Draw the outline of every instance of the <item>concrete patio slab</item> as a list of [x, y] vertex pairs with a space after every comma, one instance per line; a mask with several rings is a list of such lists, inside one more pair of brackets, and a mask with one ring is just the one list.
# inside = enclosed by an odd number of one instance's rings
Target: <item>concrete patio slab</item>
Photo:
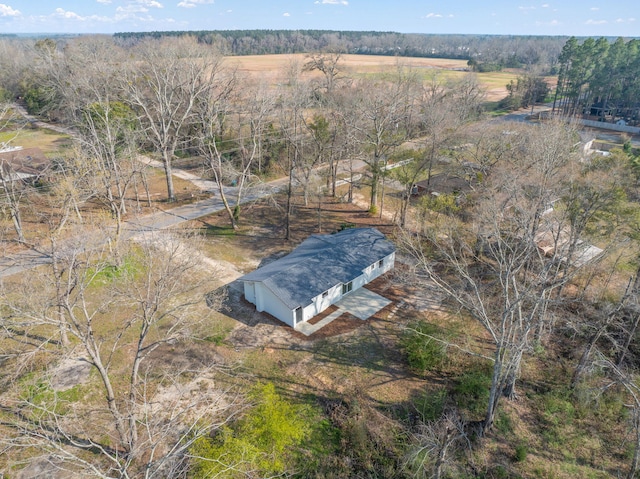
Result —
[[348, 312], [360, 319], [365, 320], [372, 316], [386, 306], [391, 303], [391, 301], [378, 294], [363, 287], [350, 293], [344, 297], [338, 302], [336, 304], [339, 308]]
[[366, 320], [386, 306], [391, 303], [391, 301], [365, 288], [361, 288], [356, 291], [350, 293], [335, 304], [338, 309], [314, 325], [307, 322], [298, 324], [296, 330], [307, 336], [309, 336], [334, 320], [344, 313], [349, 313], [362, 320]]
[[328, 324], [341, 315], [345, 313], [345, 311], [339, 308], [339, 309], [335, 311], [317, 323], [313, 324], [305, 322], [298, 324], [296, 330], [305, 335], [305, 336], [309, 336], [315, 332]]

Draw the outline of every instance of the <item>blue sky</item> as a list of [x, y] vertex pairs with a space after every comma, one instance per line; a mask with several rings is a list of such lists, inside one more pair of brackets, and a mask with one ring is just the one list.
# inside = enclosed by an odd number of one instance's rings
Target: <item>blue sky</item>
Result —
[[126, 31], [253, 29], [297, 29], [366, 30], [431, 33], [605, 36], [640, 37], [640, 12], [638, 0], [559, 0], [539, 1], [517, 0], [452, 0], [448, 1], [390, 0], [0, 0], [0, 19], [0, 33], [109, 33]]

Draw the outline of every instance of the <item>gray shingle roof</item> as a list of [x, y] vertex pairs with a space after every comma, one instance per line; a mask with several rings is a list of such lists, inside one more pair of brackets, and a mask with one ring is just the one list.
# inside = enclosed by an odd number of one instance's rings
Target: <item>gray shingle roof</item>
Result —
[[240, 278], [239, 281], [248, 281], [261, 282], [278, 297], [291, 309], [310, 304], [313, 298], [339, 283], [346, 283], [361, 275], [364, 269], [395, 251], [395, 245], [386, 239], [382, 233], [373, 228], [356, 228], [344, 230], [332, 235], [312, 235], [286, 256], [264, 266]]

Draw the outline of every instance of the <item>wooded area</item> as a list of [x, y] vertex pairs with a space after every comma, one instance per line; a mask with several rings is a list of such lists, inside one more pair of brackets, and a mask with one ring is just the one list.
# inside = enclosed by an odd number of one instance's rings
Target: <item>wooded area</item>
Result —
[[[293, 57], [273, 75], [250, 75], [229, 66], [214, 40], [180, 35], [137, 38], [89, 36], [70, 39], [0, 40], [2, 103], [0, 114], [0, 243], [3, 253], [0, 274], [0, 474], [24, 479], [43, 469], [50, 477], [391, 478], [637, 478], [640, 461], [640, 351], [637, 340], [640, 317], [640, 159], [634, 139], [624, 136], [604, 154], [583, 148], [592, 137], [561, 117], [542, 121], [508, 122], [488, 116], [481, 76], [472, 72], [448, 77], [445, 70], [409, 68], [399, 57], [393, 67], [364, 73], [343, 69], [344, 52], [330, 49]], [[230, 283], [244, 272], [283, 254], [314, 232], [326, 233], [356, 225], [380, 227], [398, 246], [397, 270], [372, 285], [394, 304], [367, 322], [344, 317], [323, 333], [306, 340], [244, 304]], [[602, 98], [636, 104], [640, 95], [628, 73], [637, 62], [637, 42], [587, 40], [580, 46], [571, 38], [563, 50], [557, 98], [567, 116]], [[535, 67], [516, 71], [506, 91], [515, 108], [543, 101], [549, 87]], [[194, 219], [179, 208], [219, 199], [220, 211]], [[610, 56], [593, 54], [597, 44], [628, 70], [604, 69]], [[577, 67], [593, 72], [591, 83], [578, 83]], [[163, 211], [179, 219], [167, 227], [154, 216]], [[596, 82], [598, 70], [620, 80]], [[32, 161], [38, 147], [47, 151], [41, 162]], [[309, 32], [308, 38], [332, 43], [320, 33]], [[394, 34], [371, 34], [387, 42]], [[18, 162], [22, 143], [30, 149]]]
[[622, 37], [611, 43], [605, 38], [584, 40], [581, 44], [576, 38], [571, 38], [566, 43], [559, 58], [560, 65], [557, 91], [555, 95], [554, 106], [565, 115], [581, 115], [613, 123], [620, 121], [630, 125], [638, 125], [640, 121], [640, 41], [636, 39], [625, 41]]

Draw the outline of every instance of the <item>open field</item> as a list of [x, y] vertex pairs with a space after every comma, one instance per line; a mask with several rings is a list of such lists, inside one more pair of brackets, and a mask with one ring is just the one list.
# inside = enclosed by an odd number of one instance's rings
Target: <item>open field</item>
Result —
[[[354, 77], [379, 74], [391, 71], [400, 65], [418, 71], [426, 78], [434, 75], [438, 75], [445, 79], [457, 79], [467, 74], [467, 62], [463, 60], [432, 58], [400, 57], [365, 55], [344, 55], [341, 59], [342, 68], [346, 75]], [[275, 55], [231, 56], [225, 58], [226, 66], [235, 67], [241, 72], [258, 76], [262, 79], [277, 82], [284, 78], [289, 67], [296, 64], [301, 65], [305, 62], [306, 55], [301, 54]], [[487, 101], [497, 101], [507, 95], [506, 85], [519, 74], [514, 71], [504, 71], [502, 72], [480, 73], [476, 74], [479, 82], [487, 90]]]
[[10, 141], [12, 146], [20, 146], [24, 148], [38, 148], [45, 152], [46, 156], [53, 157], [70, 147], [71, 143], [68, 136], [56, 132], [52, 130], [41, 128], [34, 128], [26, 127], [19, 130], [0, 132], [0, 143], [2, 143]]

